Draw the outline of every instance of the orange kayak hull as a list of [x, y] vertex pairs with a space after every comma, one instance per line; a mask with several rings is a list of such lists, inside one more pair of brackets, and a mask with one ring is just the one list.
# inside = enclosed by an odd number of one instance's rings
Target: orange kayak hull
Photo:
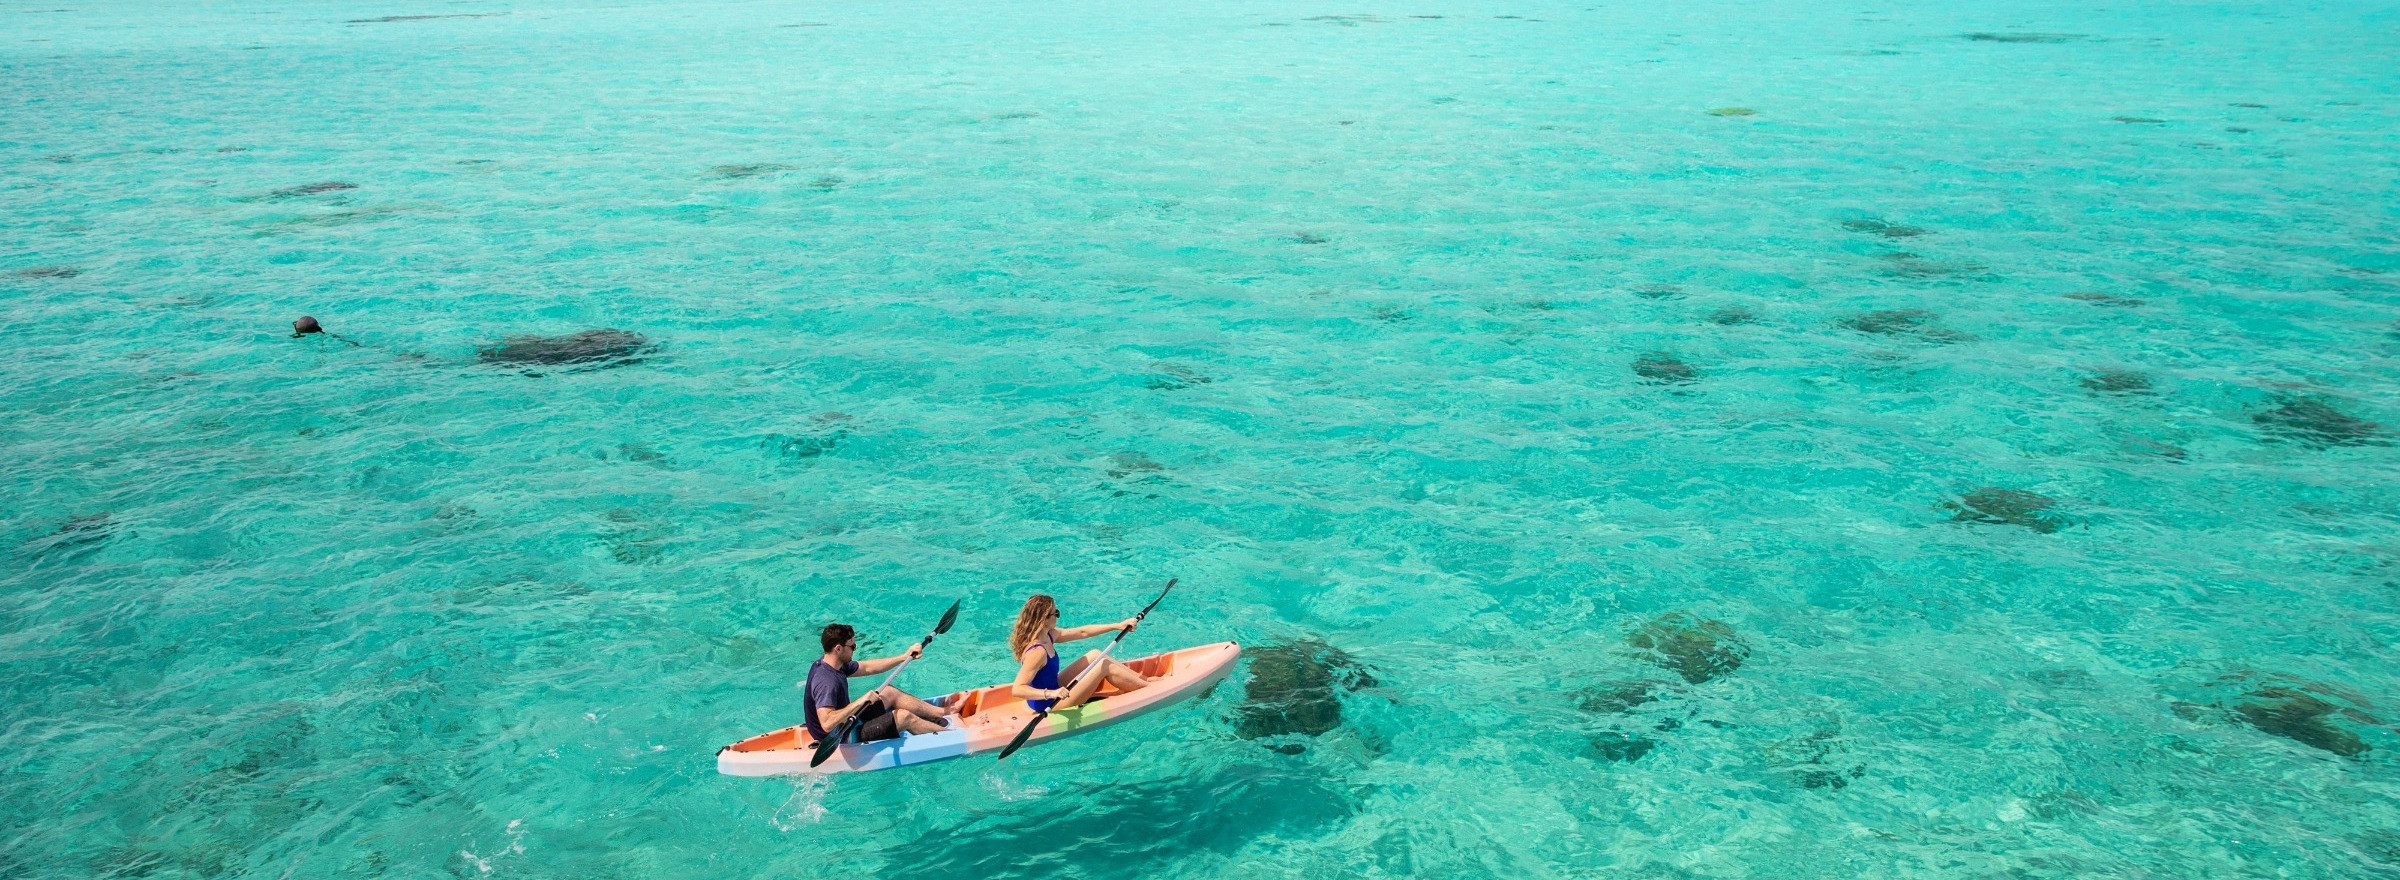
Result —
[[[844, 773], [890, 769], [997, 751], [1005, 747], [1035, 714], [1025, 702], [1011, 697], [1012, 684], [1002, 684], [949, 694], [928, 701], [952, 710], [948, 729], [869, 743], [840, 744], [824, 764], [810, 768], [816, 742], [803, 726], [788, 727], [745, 739], [720, 749], [717, 756], [719, 773], [737, 776]], [[1154, 679], [1152, 685], [1124, 693], [1108, 683], [1085, 705], [1051, 712], [1028, 739], [1029, 745], [1086, 732], [1167, 707], [1200, 694], [1230, 673], [1242, 650], [1236, 642], [1221, 642], [1123, 661], [1127, 666]]]

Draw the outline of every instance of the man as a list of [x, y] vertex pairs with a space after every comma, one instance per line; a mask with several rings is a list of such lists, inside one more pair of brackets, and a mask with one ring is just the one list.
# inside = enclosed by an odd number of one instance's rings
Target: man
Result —
[[921, 656], [922, 645], [914, 645], [904, 654], [862, 661], [855, 660], [856, 642], [853, 628], [836, 622], [823, 628], [820, 638], [824, 653], [810, 668], [805, 684], [805, 724], [814, 738], [820, 741], [859, 712], [864, 719], [853, 742], [869, 742], [897, 737], [903, 732], [914, 734], [933, 733], [944, 729], [945, 710], [890, 687], [881, 687], [854, 701], [850, 699], [847, 678], [884, 673], [905, 661]]

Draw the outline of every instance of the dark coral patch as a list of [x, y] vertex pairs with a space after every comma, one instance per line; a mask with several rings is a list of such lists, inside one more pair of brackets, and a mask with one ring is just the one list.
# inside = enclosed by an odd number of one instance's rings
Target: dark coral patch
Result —
[[1383, 23], [1388, 20], [1379, 16], [1370, 14], [1351, 14], [1347, 15], [1323, 15], [1307, 17], [1303, 21], [1320, 22], [1346, 27], [1355, 27], [1362, 23]]
[[1685, 612], [1672, 612], [1651, 620], [1625, 636], [1624, 643], [1643, 659], [1675, 672], [1691, 684], [1704, 683], [1738, 669], [1749, 656], [1750, 650], [1729, 625], [1717, 620], [1701, 618]]
[[1636, 297], [1653, 300], [1663, 300], [1680, 299], [1685, 295], [1681, 285], [1669, 283], [1642, 284], [1631, 289]]
[[1167, 363], [1161, 363], [1154, 366], [1154, 371], [1143, 378], [1143, 385], [1146, 389], [1165, 391], [1186, 389], [1198, 385], [1209, 384], [1214, 380], [1182, 365]]
[[59, 279], [76, 277], [81, 274], [81, 269], [71, 266], [44, 266], [34, 267], [18, 270], [12, 273], [14, 277], [30, 279], [55, 278]]
[[778, 457], [794, 461], [813, 458], [834, 452], [849, 436], [847, 429], [836, 429], [829, 432], [811, 435], [769, 434], [762, 442], [762, 446]]
[[791, 170], [791, 166], [773, 163], [746, 163], [744, 164], [729, 164], [714, 166], [708, 170], [708, 176], [714, 179], [744, 179], [757, 178]]
[[2055, 44], [2072, 42], [2087, 39], [2086, 35], [2054, 33], [1997, 33], [1978, 32], [1959, 35], [1963, 38], [1972, 41], [2018, 44]]
[[2067, 294], [2065, 298], [2098, 306], [2117, 308], [2131, 308], [2145, 305], [2146, 300], [2099, 291], [2079, 291]]
[[1991, 487], [1983, 487], [1964, 494], [1954, 501], [1944, 502], [1943, 507], [1955, 511], [1952, 522], [2019, 526], [2044, 534], [2055, 533], [2070, 523], [2057, 509], [2057, 500], [2034, 492]]
[[1584, 711], [1599, 714], [1621, 714], [1657, 700], [1666, 687], [1662, 683], [1647, 681], [1609, 683], [1586, 691], [1578, 696], [1577, 706]]
[[1985, 272], [1985, 266], [1970, 262], [1954, 262], [1931, 259], [1915, 253], [1902, 251], [1884, 254], [1879, 257], [1887, 262], [1886, 274], [1894, 277], [1914, 279], [1932, 279]]
[[628, 331], [603, 328], [560, 336], [511, 336], [497, 345], [481, 347], [477, 352], [479, 359], [488, 364], [519, 366], [580, 366], [595, 368], [633, 363], [655, 346], [645, 337]]
[[1697, 372], [1695, 368], [1669, 354], [1654, 352], [1643, 356], [1634, 361], [1632, 367], [1633, 372], [1644, 380], [1654, 384], [1687, 384], [1697, 380]]
[[1711, 323], [1728, 326], [1753, 323], [1758, 319], [1758, 315], [1751, 309], [1739, 306], [1729, 306], [1711, 313], [1707, 318]]
[[1840, 325], [1859, 332], [1887, 336], [1908, 336], [1939, 344], [1946, 344], [1974, 339], [1970, 335], [1935, 324], [1939, 316], [1931, 311], [1919, 309], [1901, 309], [1870, 312], [1838, 320]]
[[815, 178], [809, 183], [810, 187], [819, 191], [831, 191], [841, 186], [845, 182], [841, 177], [826, 175]]
[[1242, 737], [1255, 740], [1288, 735], [1318, 736], [1339, 727], [1342, 719], [1341, 693], [1375, 686], [1377, 682], [1369, 670], [1341, 650], [1315, 638], [1303, 638], [1287, 644], [1263, 646], [1251, 654], [1250, 675], [1245, 688], [1245, 703], [1236, 711], [1235, 730]]
[[2112, 121], [2128, 124], [2164, 124], [2167, 120], [2145, 117], [2123, 116], [2111, 117]]
[[2328, 446], [2382, 444], [2383, 429], [2379, 424], [2344, 413], [2325, 397], [2313, 395], [2277, 395], [2275, 407], [2254, 415], [2253, 420], [2270, 438], [2297, 442], [2322, 448]]
[[1305, 231], [1299, 231], [1292, 234], [1293, 240], [1300, 244], [1313, 245], [1328, 243], [1329, 239], [1325, 236], [1317, 233]]
[[2307, 692], [2304, 688], [2269, 685], [2247, 692], [2232, 708], [2237, 716], [2259, 730], [2345, 757], [2353, 757], [2370, 751], [2370, 746], [2355, 733], [2333, 723], [2338, 715], [2369, 724], [2382, 722], [2354, 709], [2349, 709]]
[[2079, 383], [2093, 393], [2118, 394], [2153, 394], [2153, 382], [2146, 374], [2129, 370], [2101, 370], [2085, 377]]
[[1132, 475], [1163, 472], [1164, 466], [1140, 452], [1127, 451], [1113, 454], [1108, 457], [1106, 472], [1111, 479], [1121, 479]]
[[498, 17], [506, 13], [459, 13], [455, 14], [426, 14], [386, 16], [371, 18], [348, 20], [347, 24], [409, 22], [448, 19]]
[[108, 512], [72, 517], [48, 534], [24, 544], [25, 552], [35, 556], [61, 555], [74, 556], [93, 549], [115, 536], [119, 530], [119, 525]]
[[1928, 230], [1914, 226], [1893, 224], [1877, 219], [1854, 219], [1843, 221], [1841, 225], [1849, 231], [1882, 236], [1888, 238], [1908, 238], [1928, 234]]
[[338, 181], [329, 181], [278, 189], [268, 194], [269, 199], [289, 199], [358, 189], [360, 185]]
[[1606, 731], [1590, 736], [1590, 741], [1597, 755], [1602, 759], [1615, 762], [1628, 762], [1637, 761], [1652, 751], [1658, 745], [1654, 741], [1638, 736], [1615, 731]]
[[1847, 786], [1850, 780], [1863, 776], [1865, 771], [1864, 765], [1857, 765], [1846, 771], [1831, 769], [1805, 769], [1796, 773], [1794, 778], [1803, 788], [1814, 789], [1839, 790]]

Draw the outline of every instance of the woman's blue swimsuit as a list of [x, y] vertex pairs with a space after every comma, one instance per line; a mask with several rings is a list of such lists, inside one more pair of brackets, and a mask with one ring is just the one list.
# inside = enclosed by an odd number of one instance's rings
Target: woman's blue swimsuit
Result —
[[[1060, 666], [1059, 657], [1054, 645], [1044, 644], [1048, 657], [1045, 666], [1036, 674], [1029, 686], [1040, 689], [1054, 689], [1060, 687], [1059, 680]], [[1038, 712], [1047, 712], [1058, 700], [1042, 699], [1027, 701], [1029, 707]]]

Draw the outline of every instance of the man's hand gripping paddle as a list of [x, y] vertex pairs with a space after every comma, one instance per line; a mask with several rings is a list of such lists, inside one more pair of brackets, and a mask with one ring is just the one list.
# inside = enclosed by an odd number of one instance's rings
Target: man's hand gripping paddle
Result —
[[[1004, 759], [1022, 747], [1034, 731], [1049, 714], [1049, 708], [1038, 712], [1002, 751], [996, 760]], [[1072, 691], [1084, 678], [1097, 672], [1104, 664], [1109, 654], [1132, 628], [1119, 632], [1090, 664], [1069, 685], [1067, 690]], [[1171, 590], [1178, 580], [1171, 578], [1159, 596], [1134, 617], [1134, 621], [1137, 625]]]
[[[863, 724], [866, 706], [882, 701], [879, 699], [872, 699], [863, 704], [835, 730], [829, 731], [827, 736], [817, 743], [809, 765], [813, 768], [828, 760], [841, 742], [852, 734]], [[960, 602], [954, 602], [942, 617], [932, 633], [924, 636], [919, 645], [920, 650], [931, 643], [937, 635], [944, 634], [953, 626], [960, 609]], [[878, 688], [877, 692], [890, 685], [902, 669], [916, 658], [907, 658], [895, 667]]]

